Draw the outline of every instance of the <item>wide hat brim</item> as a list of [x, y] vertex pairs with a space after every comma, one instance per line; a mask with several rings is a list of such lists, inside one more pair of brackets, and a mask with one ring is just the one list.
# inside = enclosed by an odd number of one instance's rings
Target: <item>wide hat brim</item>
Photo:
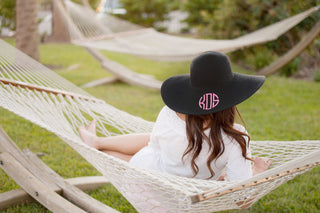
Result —
[[161, 95], [164, 102], [167, 106], [178, 113], [198, 115], [208, 114], [218, 112], [236, 105], [247, 99], [251, 96], [261, 87], [265, 80], [265, 76], [255, 76], [236, 73], [232, 73], [233, 75], [232, 79], [225, 84], [215, 88], [214, 84], [211, 88], [199, 88], [191, 86], [190, 75], [187, 74], [183, 75], [178, 75], [170, 78], [163, 82], [161, 89]]

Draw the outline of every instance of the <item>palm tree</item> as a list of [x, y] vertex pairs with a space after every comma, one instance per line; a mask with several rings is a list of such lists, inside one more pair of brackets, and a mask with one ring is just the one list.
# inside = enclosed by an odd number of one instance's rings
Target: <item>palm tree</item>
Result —
[[63, 3], [63, 1], [59, 0], [53, 0], [52, 6], [53, 20], [52, 26], [53, 28], [53, 32], [51, 36], [49, 37], [49, 41], [62, 42], [69, 42], [70, 40], [70, 36], [68, 30], [67, 25], [65, 21], [62, 17], [57, 6], [57, 1], [61, 1], [62, 5]]
[[17, 9], [16, 16], [17, 23], [16, 30], [16, 47], [28, 55], [35, 59], [39, 61], [40, 56], [39, 55], [39, 39], [38, 30], [37, 7], [37, 0], [16, 0], [16, 11]]

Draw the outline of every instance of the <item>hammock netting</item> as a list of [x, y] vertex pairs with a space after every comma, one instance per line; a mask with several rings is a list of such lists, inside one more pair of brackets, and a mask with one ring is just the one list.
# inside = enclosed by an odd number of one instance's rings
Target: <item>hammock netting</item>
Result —
[[[102, 49], [135, 55], [155, 60], [175, 61], [188, 60], [202, 52], [209, 51], [217, 51], [227, 53], [242, 48], [274, 40], [286, 32], [319, 9], [319, 6], [290, 17], [271, 25], [265, 27], [243, 36], [234, 39], [222, 40], [185, 38], [166, 34], [157, 31], [151, 28], [143, 28], [136, 25], [112, 16], [106, 14], [104, 17], [99, 17], [97, 13], [90, 9], [67, 0], [64, 1], [67, 13], [71, 20], [65, 20], [68, 26], [71, 39], [74, 44], [90, 48]], [[80, 31], [83, 37], [78, 37]]]
[[84, 91], [19, 51], [0, 39], [0, 106], [54, 133], [79, 153], [109, 180], [128, 201], [140, 212], [209, 212], [240, 208], [249, 199], [253, 199], [252, 204], [266, 194], [297, 175], [307, 171], [320, 162], [320, 141], [252, 141], [251, 144], [254, 155], [266, 156], [272, 159], [273, 163], [271, 169], [247, 180], [239, 182], [233, 181], [223, 181], [203, 180], [180, 177], [142, 169], [129, 164], [85, 145], [79, 137], [78, 127], [85, 125], [92, 119], [97, 119], [97, 131], [101, 134], [106, 136], [130, 133], [151, 132], [153, 123], [119, 110], [103, 101], [95, 98]]

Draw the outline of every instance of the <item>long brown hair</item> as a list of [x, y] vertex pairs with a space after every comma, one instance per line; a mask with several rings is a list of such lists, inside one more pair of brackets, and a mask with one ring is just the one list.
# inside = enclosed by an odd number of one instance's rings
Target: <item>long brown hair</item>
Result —
[[[221, 132], [223, 131], [229, 136], [235, 139], [235, 141], [239, 143], [242, 151], [242, 155], [245, 159], [252, 160], [247, 157], [247, 146], [246, 141], [244, 137], [248, 137], [248, 143], [250, 139], [249, 135], [234, 128], [234, 123], [237, 114], [243, 123], [244, 123], [242, 118], [239, 112], [235, 106], [215, 113], [204, 115], [186, 115], [186, 129], [188, 141], [188, 146], [183, 155], [182, 160], [188, 153], [191, 157], [191, 166], [195, 177], [199, 170], [199, 169], [195, 161], [201, 152], [203, 143], [207, 142], [209, 146], [209, 156], [207, 160], [207, 166], [211, 174], [211, 175], [208, 179], [212, 178], [214, 176], [214, 172], [211, 167], [211, 162], [214, 160], [219, 158], [223, 153], [225, 149], [225, 146], [223, 141]], [[210, 128], [209, 138], [204, 132], [205, 130]]]

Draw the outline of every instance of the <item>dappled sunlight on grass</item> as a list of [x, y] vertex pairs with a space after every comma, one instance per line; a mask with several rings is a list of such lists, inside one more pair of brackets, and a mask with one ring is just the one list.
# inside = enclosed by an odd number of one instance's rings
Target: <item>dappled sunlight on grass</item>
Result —
[[41, 55], [41, 63], [47, 66], [58, 67], [58, 69], [54, 69], [56, 72], [65, 78], [72, 79], [72, 82], [77, 85], [80, 86], [88, 82], [101, 78], [110, 76], [110, 74], [105, 71], [101, 70], [101, 66], [83, 47], [72, 46], [69, 44], [57, 44], [52, 43], [44, 45], [40, 47]]

